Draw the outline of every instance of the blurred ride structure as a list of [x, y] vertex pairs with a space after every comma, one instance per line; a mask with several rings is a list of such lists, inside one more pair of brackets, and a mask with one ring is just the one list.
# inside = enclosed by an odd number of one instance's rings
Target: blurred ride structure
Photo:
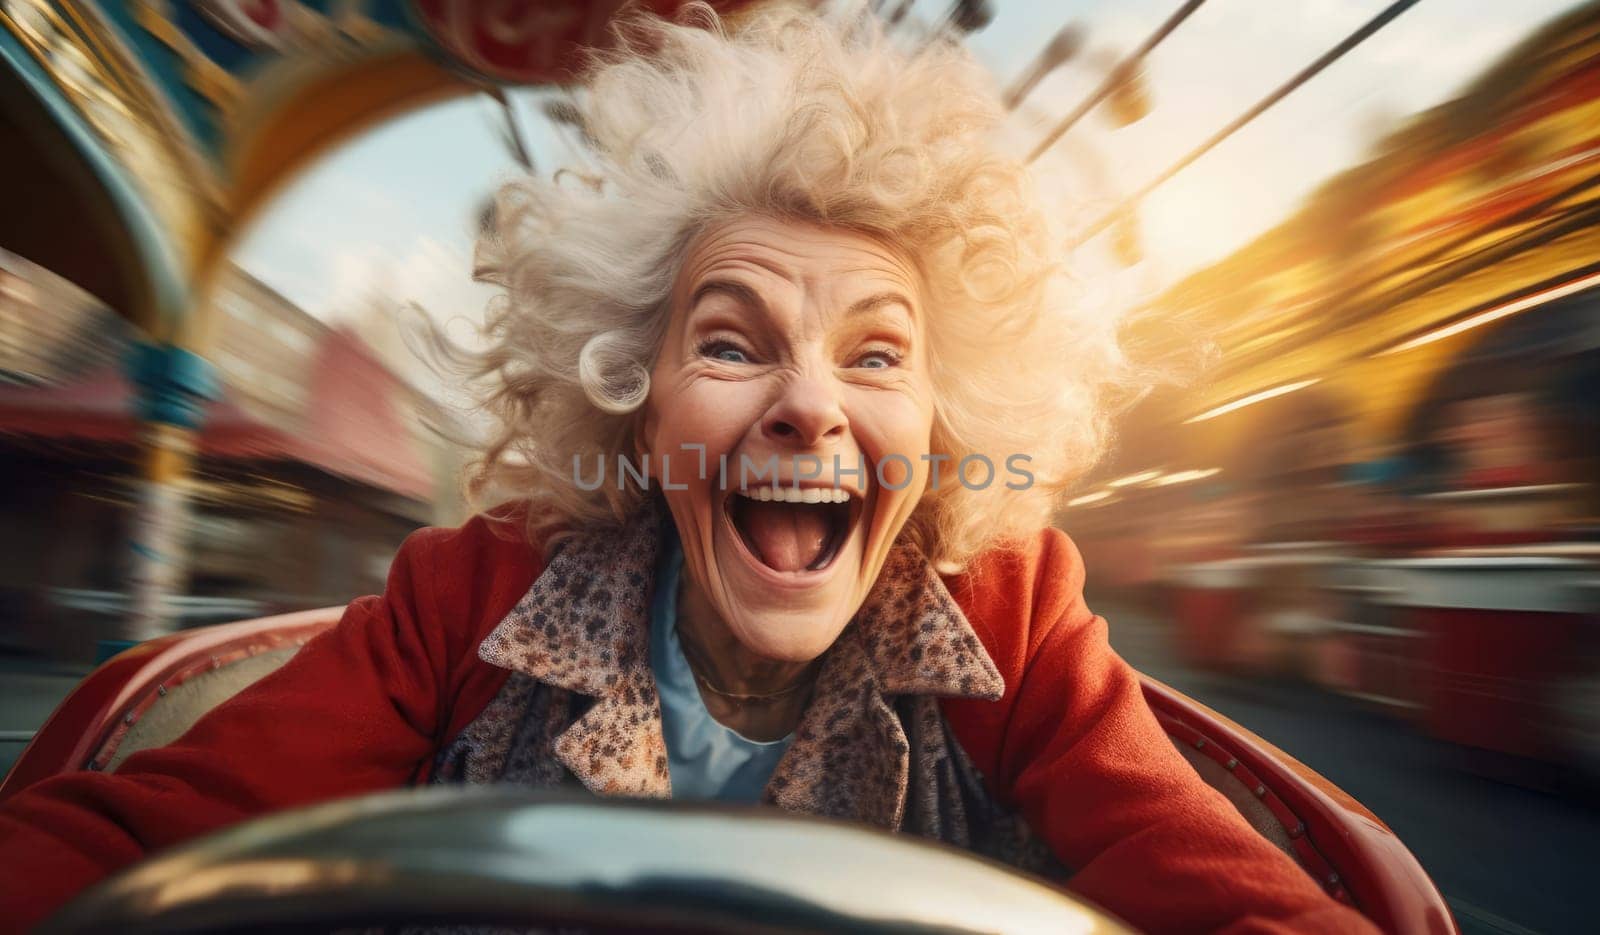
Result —
[[[1095, 90], [1067, 114], [1054, 122], [1054, 126], [1033, 148], [1027, 160], [1031, 163], [1055, 145], [1078, 121], [1104, 103], [1104, 114], [1111, 125], [1121, 129], [1144, 119], [1152, 109], [1143, 60], [1204, 1], [1188, 0], [1127, 56], [1119, 60], [1104, 52], [1091, 66], [1104, 74]], [[1006, 108], [1017, 111], [1039, 83], [1054, 71], [1078, 59], [1086, 44], [1086, 30], [1070, 23], [1059, 30], [1004, 94]], [[1118, 212], [1113, 223], [1113, 253], [1124, 266], [1133, 266], [1142, 259], [1142, 248], [1136, 213], [1129, 211]], [[1075, 160], [1086, 168], [1079, 183], [1083, 191], [1104, 196], [1108, 189], [1101, 155], [1081, 144], [1074, 148]]]
[[[0, 177], [6, 180], [6, 210], [0, 212], [0, 247], [87, 293], [124, 324], [131, 353], [103, 374], [127, 389], [137, 428], [101, 469], [118, 478], [131, 506], [125, 523], [100, 534], [121, 544], [106, 579], [126, 583], [112, 606], [129, 641], [171, 630], [185, 585], [192, 500], [216, 453], [207, 451], [207, 418], [218, 413], [246, 412], [248, 389], [235, 401], [215, 368], [227, 325], [219, 297], [235, 276], [226, 262], [238, 233], [286, 180], [327, 147], [382, 120], [416, 107], [501, 86], [555, 83], [569, 76], [582, 47], [603, 44], [616, 0], [576, 0], [540, 5], [518, 30], [491, 21], [500, 7], [466, 0], [126, 0], [0, 0]], [[364, 436], [339, 437], [335, 454], [315, 435], [294, 440], [323, 459], [293, 456], [303, 463], [341, 462], [346, 480], [383, 467], [354, 468]], [[269, 363], [261, 381], [233, 379], [229, 391], [288, 378]], [[676, 0], [654, 0], [642, 6], [665, 13], [681, 5]], [[239, 360], [255, 367], [257, 349], [247, 342]], [[7, 545], [28, 546], [20, 529], [8, 531]], [[67, 305], [39, 305], [42, 315], [67, 314]], [[329, 422], [320, 429], [336, 434], [354, 426]], [[717, 9], [735, 13], [740, 2], [717, 2]]]
[[1325, 182], [1292, 217], [1221, 262], [1194, 274], [1161, 295], [1130, 324], [1127, 338], [1138, 356], [1182, 369], [1206, 343], [1218, 359], [1197, 388], [1155, 393], [1133, 413], [1119, 454], [1061, 518], [1085, 547], [1094, 580], [1160, 604], [1174, 619], [1173, 640], [1192, 665], [1245, 674], [1305, 678], [1360, 698], [1478, 753], [1484, 768], [1520, 776], [1548, 763], [1600, 769], [1600, 387], [1600, 5], [1587, 4], [1541, 29], [1479, 76], [1459, 98], [1418, 115], [1379, 142], [1369, 160]]
[[[390, 371], [350, 328], [332, 329], [232, 265], [216, 294], [219, 320], [213, 355], [223, 387], [206, 405], [191, 469], [180, 485], [190, 507], [182, 528], [186, 594], [168, 596], [165, 613], [183, 626], [345, 602], [349, 595], [379, 591], [396, 544], [417, 525], [456, 520], [441, 507], [450, 503], [458, 455], [426, 427], [449, 424], [445, 410]], [[0, 650], [87, 661], [99, 640], [115, 639], [129, 610], [123, 554], [138, 483], [126, 470], [139, 449], [138, 388], [121, 363], [136, 347], [136, 331], [94, 299], [53, 274], [12, 255], [0, 253], [0, 284], [12, 284], [0, 298], [0, 334], [25, 336], [0, 365], [0, 514], [7, 522], [0, 544]]]

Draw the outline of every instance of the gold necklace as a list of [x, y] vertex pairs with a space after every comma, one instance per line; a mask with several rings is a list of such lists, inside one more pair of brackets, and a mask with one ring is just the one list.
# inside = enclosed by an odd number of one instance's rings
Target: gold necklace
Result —
[[701, 673], [703, 658], [697, 659], [700, 649], [689, 640], [683, 638], [683, 632], [679, 630], [679, 643], [692, 674], [702, 687], [713, 694], [739, 704], [771, 703], [790, 696], [801, 690], [814, 684], [816, 680], [815, 672], [791, 685], [773, 692], [761, 693], [745, 693], [729, 691], [718, 686]]

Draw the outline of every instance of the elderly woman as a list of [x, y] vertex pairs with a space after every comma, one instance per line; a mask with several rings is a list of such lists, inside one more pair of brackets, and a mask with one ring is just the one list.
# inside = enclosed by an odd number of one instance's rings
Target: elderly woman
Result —
[[1102, 390], [1119, 377], [1111, 326], [1071, 314], [1060, 300], [1058, 256], [1024, 168], [991, 139], [1003, 112], [986, 76], [953, 45], [900, 55], [871, 22], [838, 26], [798, 12], [759, 13], [732, 32], [703, 10], [693, 22], [634, 21], [589, 77], [583, 115], [596, 157], [583, 176], [520, 180], [504, 191], [478, 259], [506, 289], [487, 322], [488, 349], [469, 363], [499, 429], [472, 478], [480, 502], [516, 501], [457, 530], [423, 530], [400, 549], [384, 595], [354, 601], [339, 625], [167, 747], [132, 755], [117, 773], [58, 777], [14, 798], [0, 816], [0, 918], [33, 921], [93, 880], [172, 843], [270, 810], [407, 784], [454, 782], [583, 787], [597, 794], [757, 802], [939, 839], [1059, 879], [1145, 930], [1358, 931], [1367, 923], [1332, 900], [1198, 778], [1165, 737], [1080, 594], [1084, 569], [1069, 539], [1047, 525], [1054, 499], [1092, 459], [1102, 439]]

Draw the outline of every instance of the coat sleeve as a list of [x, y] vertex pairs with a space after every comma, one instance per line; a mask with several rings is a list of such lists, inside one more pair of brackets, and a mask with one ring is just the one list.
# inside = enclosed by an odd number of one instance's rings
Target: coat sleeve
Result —
[[1178, 753], [1144, 701], [1137, 673], [1109, 648], [1106, 621], [1090, 612], [1082, 599], [1083, 567], [1073, 544], [1053, 529], [1044, 542], [1032, 587], [1033, 621], [1015, 658], [1021, 662], [998, 752], [1000, 772], [1013, 800], [1063, 861], [1076, 870], [1069, 887], [1147, 932], [1376, 932], [1370, 921], [1325, 894], [1301, 868], [1251, 828], [1221, 793], [1208, 786]]
[[431, 606], [432, 542], [442, 531], [425, 529], [406, 540], [392, 565], [384, 597], [361, 598], [348, 607], [338, 625], [306, 644], [288, 663], [206, 715], [176, 743], [130, 755], [115, 774], [80, 772], [51, 778], [11, 797], [0, 812], [0, 931], [25, 931], [89, 884], [159, 849], [268, 811], [405, 784], [431, 753], [443, 710], [442, 691], [459, 638], [441, 628]]

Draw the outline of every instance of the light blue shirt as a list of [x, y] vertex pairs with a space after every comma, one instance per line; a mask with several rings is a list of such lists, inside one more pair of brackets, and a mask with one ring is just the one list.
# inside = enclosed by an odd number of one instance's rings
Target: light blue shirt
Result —
[[716, 721], [707, 711], [693, 673], [682, 650], [676, 627], [676, 607], [684, 555], [675, 530], [669, 523], [664, 532], [651, 609], [651, 666], [658, 686], [673, 798], [758, 803], [767, 783], [794, 736], [770, 742], [753, 741]]

